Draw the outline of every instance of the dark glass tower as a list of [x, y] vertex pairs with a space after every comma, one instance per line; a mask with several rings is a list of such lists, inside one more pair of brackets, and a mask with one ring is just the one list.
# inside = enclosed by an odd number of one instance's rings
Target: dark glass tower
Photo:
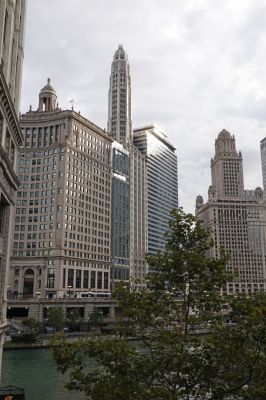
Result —
[[129, 208], [130, 195], [129, 178], [129, 154], [127, 150], [125, 150], [121, 144], [114, 141], [112, 151], [112, 225], [111, 232], [112, 270], [111, 274], [112, 278], [112, 283], [122, 280], [129, 281], [129, 223], [130, 219]]

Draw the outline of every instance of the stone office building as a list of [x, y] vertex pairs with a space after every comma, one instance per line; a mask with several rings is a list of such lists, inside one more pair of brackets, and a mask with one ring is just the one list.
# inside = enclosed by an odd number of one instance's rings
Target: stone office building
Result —
[[22, 137], [17, 116], [19, 109], [23, 55], [23, 50], [25, 19], [26, 0], [1, 0], [0, 3], [0, 369], [1, 371], [2, 348], [4, 337], [4, 331], [7, 326], [6, 317], [6, 303], [7, 281], [9, 263], [11, 236], [11, 222], [13, 210], [15, 193], [19, 183], [16, 173], [18, 148], [22, 143]]
[[56, 93], [49, 81], [39, 94], [39, 105], [36, 111], [30, 110], [20, 118], [24, 141], [19, 154], [19, 177], [21, 184], [16, 199], [16, 211], [14, 220], [13, 243], [9, 285], [10, 297], [41, 297], [52, 298], [78, 295], [78, 292], [101, 291], [110, 292], [110, 286], [111, 174], [111, 150], [112, 140], [110, 135], [73, 110], [61, 110], [58, 106]]
[[211, 256], [218, 257], [222, 246], [230, 258], [227, 267], [233, 278], [224, 289], [225, 292], [236, 295], [241, 294], [249, 294], [258, 291], [266, 291], [266, 227], [265, 208], [262, 188], [257, 188], [253, 190], [244, 190], [242, 158], [241, 152], [236, 152], [235, 139], [228, 131], [222, 130], [215, 142], [215, 155], [211, 162], [211, 170], [212, 182], [208, 194], [208, 201], [204, 204], [202, 196], [198, 196], [196, 202], [196, 215], [203, 220], [205, 226], [211, 229], [215, 245], [211, 251]]

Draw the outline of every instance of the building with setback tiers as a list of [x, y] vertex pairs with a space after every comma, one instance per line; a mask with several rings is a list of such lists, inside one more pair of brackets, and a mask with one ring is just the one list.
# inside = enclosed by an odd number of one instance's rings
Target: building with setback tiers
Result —
[[235, 138], [224, 129], [215, 141], [215, 155], [211, 162], [211, 170], [212, 182], [208, 192], [208, 201], [204, 204], [202, 196], [198, 196], [196, 202], [196, 215], [203, 220], [205, 226], [211, 229], [215, 245], [211, 252], [211, 256], [218, 257], [222, 246], [229, 256], [228, 269], [234, 276], [224, 289], [227, 293], [236, 294], [247, 294], [259, 291], [266, 291], [266, 228], [265, 209], [263, 201], [263, 191], [260, 187], [253, 190], [244, 190], [243, 170], [241, 153], [236, 151]]
[[11, 239], [11, 223], [13, 211], [15, 191], [17, 190], [19, 181], [16, 175], [17, 163], [17, 155], [19, 147], [22, 143], [22, 136], [19, 125], [17, 116], [19, 109], [23, 55], [23, 49], [26, 5], [26, 0], [1, 0], [0, 5], [0, 368], [1, 370], [2, 349], [4, 337], [4, 331], [7, 326], [6, 317], [6, 301], [7, 279], [9, 264]]
[[164, 251], [166, 242], [165, 235], [169, 228], [170, 212], [178, 207], [178, 189], [176, 147], [170, 142], [168, 138], [159, 128], [154, 125], [149, 125], [133, 130], [133, 137], [134, 145], [145, 155], [147, 168], [147, 181], [148, 203], [147, 211], [148, 215], [148, 254], [154, 254], [158, 251]]
[[112, 139], [107, 133], [73, 110], [61, 110], [58, 106], [56, 93], [49, 80], [39, 94], [39, 105], [36, 111], [31, 110], [21, 116], [20, 121], [23, 133], [23, 142], [18, 159], [21, 185], [16, 197], [16, 209], [14, 223], [10, 278], [9, 282], [10, 297], [41, 297], [52, 298], [73, 295], [83, 291], [110, 291], [111, 173], [111, 153]]
[[131, 112], [131, 87], [130, 68], [127, 55], [121, 44], [114, 54], [111, 70], [108, 107], [108, 131], [114, 140], [113, 147], [112, 198], [112, 269], [113, 287], [117, 281], [123, 280], [132, 286], [145, 284], [147, 268], [145, 258], [147, 239], [146, 229], [147, 225], [146, 170], [145, 157], [133, 143]]

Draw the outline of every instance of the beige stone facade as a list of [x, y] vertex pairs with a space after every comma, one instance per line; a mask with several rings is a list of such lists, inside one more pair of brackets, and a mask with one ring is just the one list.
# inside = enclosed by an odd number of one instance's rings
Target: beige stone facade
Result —
[[262, 188], [257, 188], [253, 190], [244, 190], [242, 155], [236, 151], [235, 139], [228, 131], [222, 130], [215, 142], [215, 155], [211, 162], [212, 183], [209, 189], [208, 201], [204, 204], [202, 196], [198, 196], [196, 202], [196, 215], [204, 221], [205, 226], [211, 229], [215, 245], [211, 252], [211, 256], [218, 256], [222, 247], [229, 256], [228, 269], [234, 277], [223, 290], [234, 295], [251, 293], [266, 290], [266, 223], [265, 206]]
[[[18, 148], [22, 143], [22, 137], [17, 117], [20, 97], [21, 80], [21, 76], [23, 56], [23, 48], [26, 0], [1, 0], [0, 5], [0, 361], [2, 358], [2, 348], [4, 337], [4, 332], [7, 325], [6, 318], [6, 308], [7, 276], [9, 265], [11, 234], [11, 223], [13, 211], [15, 191], [16, 191], [19, 183], [16, 173]], [[0, 371], [1, 369], [1, 360], [0, 362]]]
[[110, 292], [110, 252], [111, 168], [111, 136], [73, 110], [62, 110], [58, 108], [56, 93], [49, 81], [40, 93], [38, 109], [22, 115], [20, 119], [24, 140], [19, 157], [19, 176], [21, 183], [16, 199], [16, 210], [14, 219], [13, 243], [9, 287], [9, 297], [30, 298], [39, 296], [43, 298], [61, 298], [69, 296], [78, 296], [80, 292]]

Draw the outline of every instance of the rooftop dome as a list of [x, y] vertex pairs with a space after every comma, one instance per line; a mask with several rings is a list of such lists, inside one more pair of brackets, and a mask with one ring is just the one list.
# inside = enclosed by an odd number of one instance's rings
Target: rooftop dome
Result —
[[227, 130], [223, 129], [219, 134], [217, 139], [231, 139], [232, 137], [231, 135]]
[[50, 82], [50, 78], [48, 78], [47, 83], [41, 90], [39, 94], [39, 104], [38, 111], [40, 112], [49, 111], [53, 111], [57, 109], [58, 107], [56, 106], [57, 98], [57, 94], [55, 90], [51, 85]]
[[55, 89], [51, 86], [50, 82], [50, 78], [47, 79], [47, 84], [41, 89], [40, 93], [46, 93], [55, 94], [56, 96], [56, 92]]

